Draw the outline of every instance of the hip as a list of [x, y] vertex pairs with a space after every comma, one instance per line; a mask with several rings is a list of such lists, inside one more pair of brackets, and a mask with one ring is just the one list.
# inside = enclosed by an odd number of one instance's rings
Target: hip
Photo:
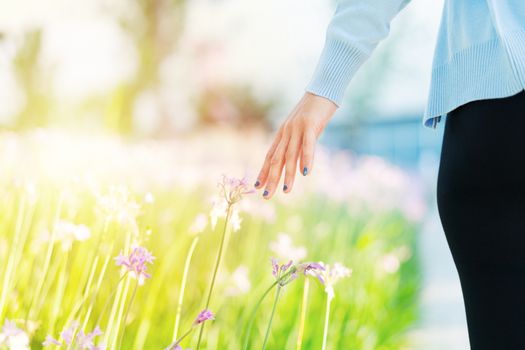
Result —
[[497, 187], [501, 190], [506, 189], [523, 189], [525, 194], [525, 89], [519, 93], [508, 97], [492, 99], [472, 101], [461, 106], [448, 113], [446, 117], [439, 166], [439, 176], [445, 176], [453, 181], [451, 185], [457, 189], [466, 188], [476, 189], [483, 188]]

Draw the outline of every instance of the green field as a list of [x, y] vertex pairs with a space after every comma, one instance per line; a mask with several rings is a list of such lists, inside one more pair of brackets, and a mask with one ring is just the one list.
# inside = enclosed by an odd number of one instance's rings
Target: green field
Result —
[[[241, 179], [248, 164], [258, 167], [259, 154], [247, 156], [235, 142], [216, 144], [213, 138], [170, 142], [125, 142], [105, 137], [67, 136], [41, 131], [22, 135], [6, 134], [0, 136], [0, 155], [3, 165], [0, 181], [0, 322], [13, 321], [20, 332], [3, 328], [0, 348], [28, 340], [32, 349], [40, 349], [47, 335], [61, 341], [60, 332], [77, 321], [85, 334], [99, 326], [103, 334], [94, 338], [96, 344], [105, 344], [108, 349], [163, 349], [189, 329], [196, 316], [205, 306], [225, 225], [225, 217], [215, 216], [222, 199], [219, 185], [223, 175]], [[247, 194], [231, 207], [235, 216], [229, 221], [209, 309], [215, 314], [215, 320], [206, 321], [200, 349], [241, 349], [244, 341], [250, 349], [262, 349], [274, 301], [275, 288], [264, 299], [255, 316], [251, 336], [246, 338], [247, 325], [257, 301], [273, 283], [271, 257], [277, 257], [279, 261], [339, 263], [351, 269], [351, 275], [336, 282], [327, 325], [327, 349], [404, 349], [408, 347], [406, 332], [418, 319], [421, 277], [415, 239], [420, 227], [421, 196], [409, 194], [412, 182], [406, 175], [379, 159], [325, 154], [319, 149], [315, 167], [309, 178], [298, 177], [292, 194], [265, 201], [259, 193]], [[266, 349], [298, 349], [321, 349], [325, 330], [327, 294], [319, 279], [301, 275], [281, 288], [267, 341]], [[115, 256], [128, 254], [137, 245], [144, 247], [156, 257], [146, 269], [151, 276], [138, 286], [138, 280], [115, 264]], [[194, 331], [181, 342], [183, 348], [196, 349], [200, 329]], [[74, 342], [67, 349], [84, 348]], [[248, 176], [248, 188], [255, 178]]]

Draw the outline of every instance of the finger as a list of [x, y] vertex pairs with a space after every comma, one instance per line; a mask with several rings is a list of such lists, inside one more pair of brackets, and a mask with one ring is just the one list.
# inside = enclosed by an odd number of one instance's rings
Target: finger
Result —
[[[280, 127], [275, 139], [271, 147], [267, 153], [262, 167], [254, 185], [254, 187], [258, 189], [262, 187], [266, 182], [268, 174], [270, 167], [270, 162], [277, 147], [284, 133], [287, 122]], [[299, 108], [302, 103], [297, 103], [294, 107], [292, 111], [291, 111], [287, 120], [289, 120], [296, 112]]]
[[277, 133], [273, 142], [265, 157], [264, 162], [254, 185], [254, 187], [258, 189], [262, 187], [266, 182], [268, 174], [271, 164], [270, 164], [275, 151], [281, 140], [283, 132], [281, 127]]
[[289, 139], [285, 134], [281, 140], [270, 162], [271, 166], [269, 171], [264, 193], [263, 194], [264, 198], [268, 199], [272, 197], [278, 185], [282, 172], [284, 165], [286, 149], [288, 145]]
[[314, 131], [310, 129], [306, 131], [303, 135], [302, 143], [301, 156], [301, 162], [300, 170], [301, 168], [301, 173], [305, 176], [311, 172], [313, 166], [313, 162], [314, 154], [315, 150], [316, 136]]
[[286, 193], [290, 192], [293, 187], [299, 154], [300, 153], [301, 137], [299, 133], [294, 133], [291, 138], [286, 151], [285, 162], [285, 176], [284, 180], [283, 191]]

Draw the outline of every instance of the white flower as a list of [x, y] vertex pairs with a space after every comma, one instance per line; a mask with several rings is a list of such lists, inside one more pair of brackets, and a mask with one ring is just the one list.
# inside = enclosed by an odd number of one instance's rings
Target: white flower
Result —
[[6, 319], [4, 324], [2, 328], [2, 332], [0, 334], [0, 345], [4, 345], [10, 350], [29, 350], [29, 338], [27, 334], [22, 330], [16, 327], [15, 323], [7, 319]]
[[109, 188], [109, 193], [106, 195], [98, 196], [98, 206], [107, 217], [107, 221], [116, 221], [124, 225], [130, 225], [137, 228], [136, 219], [140, 211], [140, 206], [131, 197], [129, 190], [124, 186], [114, 186]]
[[214, 197], [212, 200], [212, 209], [210, 213], [210, 217], [212, 228], [213, 229], [215, 229], [218, 219], [218, 218], [225, 217], [227, 213], [228, 204], [226, 200], [224, 198], [218, 197]]
[[241, 222], [242, 220], [239, 215], [239, 211], [237, 208], [233, 208], [230, 220], [232, 227], [232, 228], [234, 232], [238, 231], [241, 227]]
[[300, 261], [304, 259], [307, 255], [307, 251], [305, 247], [295, 247], [291, 238], [288, 234], [284, 233], [279, 233], [276, 241], [272, 241], [269, 245], [271, 251], [276, 254], [279, 258], [287, 260]]
[[[228, 202], [224, 199], [220, 197], [214, 197], [212, 201], [213, 205], [212, 209], [210, 213], [210, 218], [212, 229], [215, 229], [218, 219], [219, 218], [225, 218], [227, 214], [228, 208]], [[239, 210], [234, 207], [231, 210], [230, 223], [234, 232], [238, 231], [240, 229], [242, 220], [239, 215]]]
[[85, 334], [83, 330], [81, 329], [78, 321], [74, 320], [69, 327], [64, 329], [60, 334], [61, 341], [52, 337], [51, 335], [47, 335], [44, 342], [41, 344], [45, 347], [51, 346], [55, 348], [58, 346], [63, 346], [68, 349], [71, 348], [81, 350], [103, 350], [107, 346], [103, 343], [95, 345], [94, 338], [102, 335], [103, 333], [99, 326], [96, 326], [92, 332]]
[[208, 220], [206, 215], [202, 213], [199, 213], [195, 218], [189, 229], [190, 229], [191, 232], [196, 234], [201, 232], [204, 231], [207, 225]]
[[329, 299], [333, 299], [335, 295], [334, 290], [334, 286], [340, 279], [351, 276], [352, 270], [337, 262], [332, 265], [326, 264], [326, 265], [322, 262], [318, 263], [325, 268], [323, 272], [323, 270], [317, 271], [312, 273], [323, 283], [325, 287], [325, 291], [327, 294]]
[[398, 271], [400, 267], [401, 263], [407, 260], [411, 257], [411, 253], [410, 248], [406, 245], [402, 245], [388, 253], [384, 254], [378, 262], [378, 268], [388, 273], [394, 273]]
[[399, 270], [400, 265], [400, 261], [398, 257], [394, 254], [390, 253], [384, 255], [381, 260], [381, 265], [384, 271], [388, 273], [394, 273]]
[[228, 286], [225, 291], [226, 295], [232, 296], [236, 296], [240, 295], [245, 294], [250, 291], [251, 287], [251, 283], [248, 274], [248, 267], [240, 265], [230, 276], [229, 279]]
[[80, 224], [75, 224], [64, 220], [60, 220], [53, 226], [52, 233], [44, 232], [41, 237], [44, 242], [49, 242], [53, 237], [53, 243], [60, 242], [63, 251], [69, 251], [71, 248], [75, 240], [78, 241], [84, 241], [90, 238], [91, 234], [90, 230], [87, 226]]
[[153, 194], [151, 192], [147, 192], [144, 198], [144, 201], [149, 204], [153, 203], [155, 199], [154, 198]]

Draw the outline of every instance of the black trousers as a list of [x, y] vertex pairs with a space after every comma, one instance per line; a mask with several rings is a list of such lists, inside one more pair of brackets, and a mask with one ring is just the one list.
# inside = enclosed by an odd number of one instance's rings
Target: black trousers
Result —
[[460, 279], [466, 313], [471, 350], [525, 350], [525, 90], [510, 97], [473, 101], [463, 105], [448, 114], [445, 121], [437, 184], [437, 203], [440, 218]]

